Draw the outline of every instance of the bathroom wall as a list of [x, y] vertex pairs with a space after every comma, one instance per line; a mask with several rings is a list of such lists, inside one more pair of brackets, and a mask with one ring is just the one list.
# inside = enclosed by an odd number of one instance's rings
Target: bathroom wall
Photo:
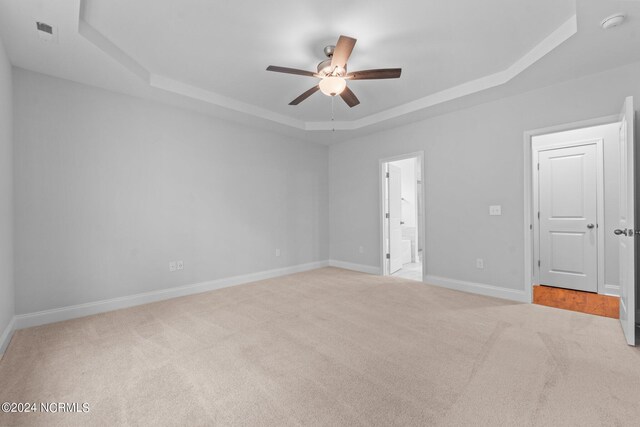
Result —
[[416, 263], [418, 256], [418, 224], [417, 201], [417, 163], [415, 158], [411, 158], [393, 162], [390, 163], [401, 169], [402, 219], [403, 223], [401, 227], [403, 240], [411, 240], [411, 261]]

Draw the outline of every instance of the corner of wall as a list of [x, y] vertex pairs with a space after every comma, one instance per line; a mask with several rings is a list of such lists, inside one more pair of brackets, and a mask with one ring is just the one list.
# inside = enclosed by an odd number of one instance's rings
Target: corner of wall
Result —
[[0, 308], [0, 354], [4, 353], [13, 333], [15, 322], [15, 291], [14, 268], [14, 206], [13, 155], [14, 145], [13, 122], [13, 90], [12, 67], [0, 38]]

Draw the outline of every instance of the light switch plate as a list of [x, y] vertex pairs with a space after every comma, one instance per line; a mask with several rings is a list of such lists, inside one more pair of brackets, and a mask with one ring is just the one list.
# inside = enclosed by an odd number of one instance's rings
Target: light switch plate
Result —
[[489, 215], [494, 216], [500, 216], [501, 214], [501, 205], [491, 205], [489, 208]]
[[169, 261], [169, 271], [171, 272], [175, 272], [177, 268], [176, 262], [175, 261], [171, 261], [170, 263]]
[[184, 264], [182, 260], [178, 260], [180, 261], [177, 261], [177, 270], [183, 270], [184, 268]]

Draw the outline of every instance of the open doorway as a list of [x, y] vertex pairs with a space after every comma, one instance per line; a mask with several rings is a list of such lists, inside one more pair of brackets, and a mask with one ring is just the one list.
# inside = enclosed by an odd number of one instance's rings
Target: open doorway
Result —
[[534, 278], [537, 283], [548, 286], [607, 295], [619, 296], [618, 245], [617, 238], [613, 233], [618, 223], [620, 181], [619, 160], [619, 123], [606, 124], [534, 136], [532, 140], [533, 158], [537, 165], [533, 172], [533, 209], [537, 212], [534, 224], [534, 252], [537, 256], [537, 267], [534, 272]]
[[620, 115], [525, 132], [525, 290], [531, 291], [532, 302], [571, 310], [619, 318], [627, 343], [635, 345], [636, 291], [636, 237], [640, 232], [636, 227], [636, 158], [639, 153], [635, 150], [633, 97], [628, 97], [624, 102]]
[[423, 178], [423, 153], [413, 153], [403, 156], [380, 160], [382, 228], [382, 255], [383, 274], [412, 280], [423, 281], [424, 273], [424, 221]]

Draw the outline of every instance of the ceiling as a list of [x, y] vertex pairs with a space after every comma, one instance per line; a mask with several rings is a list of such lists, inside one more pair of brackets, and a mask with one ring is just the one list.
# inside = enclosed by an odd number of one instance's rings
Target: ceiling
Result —
[[[0, 34], [14, 66], [141, 97], [150, 98], [226, 118], [289, 132], [322, 142], [341, 140], [331, 130], [350, 137], [370, 128], [390, 127], [409, 117], [419, 118], [450, 105], [462, 106], [505, 91], [516, 92], [554, 83], [640, 60], [640, 2], [591, 0], [454, 0], [446, 2], [435, 0], [365, 0], [310, 2], [297, 0], [212, 2], [205, 0], [0, 0]], [[266, 72], [269, 64], [312, 70], [323, 57], [322, 48], [335, 42], [341, 33], [359, 39], [349, 62], [349, 71], [372, 68], [403, 67], [400, 80], [348, 82], [362, 103], [350, 110], [339, 98], [333, 99], [318, 93], [296, 107], [286, 105], [294, 98], [317, 83], [314, 78]], [[626, 25], [604, 32], [598, 24], [606, 15], [622, 11], [628, 15]], [[55, 26], [58, 33], [54, 43], [38, 39], [34, 21], [43, 21]]]

